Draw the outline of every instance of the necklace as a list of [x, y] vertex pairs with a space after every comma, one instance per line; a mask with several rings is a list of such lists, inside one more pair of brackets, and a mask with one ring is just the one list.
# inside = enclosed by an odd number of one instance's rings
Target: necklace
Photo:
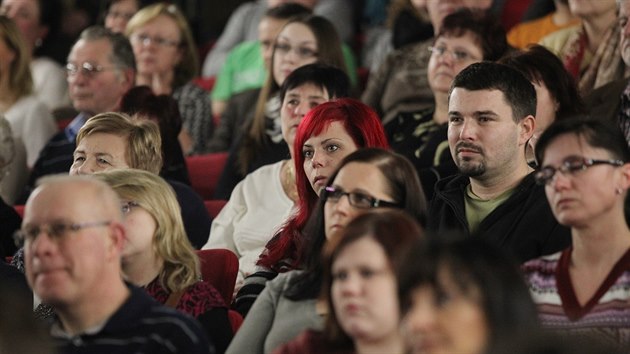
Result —
[[281, 179], [281, 183], [284, 191], [287, 196], [294, 202], [298, 201], [298, 196], [295, 175], [294, 168], [292, 160], [285, 160], [282, 167]]

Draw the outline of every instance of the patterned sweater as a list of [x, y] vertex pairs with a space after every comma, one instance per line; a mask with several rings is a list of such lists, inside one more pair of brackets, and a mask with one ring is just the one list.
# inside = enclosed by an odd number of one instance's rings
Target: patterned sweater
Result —
[[543, 326], [578, 340], [595, 340], [610, 345], [615, 345], [627, 348], [630, 346], [630, 249], [626, 252], [613, 268], [591, 299], [583, 305], [578, 302], [570, 276], [569, 269], [572, 247], [563, 251], [526, 262], [522, 267], [527, 282], [534, 301], [538, 307], [540, 319]]

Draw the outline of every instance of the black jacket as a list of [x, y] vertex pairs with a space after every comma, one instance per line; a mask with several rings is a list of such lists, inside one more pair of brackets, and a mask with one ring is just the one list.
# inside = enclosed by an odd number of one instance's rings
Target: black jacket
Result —
[[[542, 186], [536, 185], [532, 174], [528, 174], [516, 188], [513, 194], [502, 204], [495, 209], [480, 223], [477, 235], [511, 253], [517, 261], [522, 262], [544, 255], [551, 254], [568, 247], [571, 243], [570, 230], [556, 222], [549, 206]], [[428, 229], [438, 236], [443, 232], [450, 230], [457, 230], [469, 234], [468, 224], [466, 218], [464, 197], [469, 181], [468, 177], [459, 174], [440, 180], [436, 185], [435, 195], [430, 205], [428, 224]]]

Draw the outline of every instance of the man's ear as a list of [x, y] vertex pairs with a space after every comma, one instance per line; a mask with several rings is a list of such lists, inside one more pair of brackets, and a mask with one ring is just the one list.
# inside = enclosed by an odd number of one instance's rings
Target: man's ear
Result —
[[116, 221], [112, 221], [110, 225], [109, 235], [107, 247], [107, 253], [108, 259], [115, 259], [117, 262], [125, 245], [126, 239], [125, 228], [121, 223]]
[[122, 76], [123, 82], [125, 86], [125, 92], [134, 87], [135, 85], [136, 72], [134, 69], [128, 68], [122, 72]]
[[518, 124], [519, 126], [519, 146], [527, 143], [533, 135], [535, 130], [536, 125], [536, 121], [533, 115], [529, 115], [524, 118], [520, 120]]

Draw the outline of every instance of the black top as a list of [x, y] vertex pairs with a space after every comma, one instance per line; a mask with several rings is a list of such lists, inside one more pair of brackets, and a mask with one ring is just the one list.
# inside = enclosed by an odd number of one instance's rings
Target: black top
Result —
[[[570, 229], [558, 224], [553, 215], [550, 208], [542, 186], [536, 184], [533, 177], [533, 173], [529, 173], [515, 189], [511, 196], [494, 210], [480, 223], [477, 235], [511, 253], [517, 261], [522, 262], [560, 251], [571, 245]], [[438, 235], [443, 232], [450, 230], [457, 230], [470, 234], [466, 217], [464, 197], [469, 181], [468, 177], [461, 175], [456, 175], [441, 180], [437, 183], [435, 196], [430, 205], [427, 229]]]
[[22, 219], [12, 206], [7, 205], [1, 197], [0, 200], [0, 255], [3, 261], [7, 257], [13, 255], [17, 250], [13, 237], [14, 232], [16, 231], [21, 227]]

